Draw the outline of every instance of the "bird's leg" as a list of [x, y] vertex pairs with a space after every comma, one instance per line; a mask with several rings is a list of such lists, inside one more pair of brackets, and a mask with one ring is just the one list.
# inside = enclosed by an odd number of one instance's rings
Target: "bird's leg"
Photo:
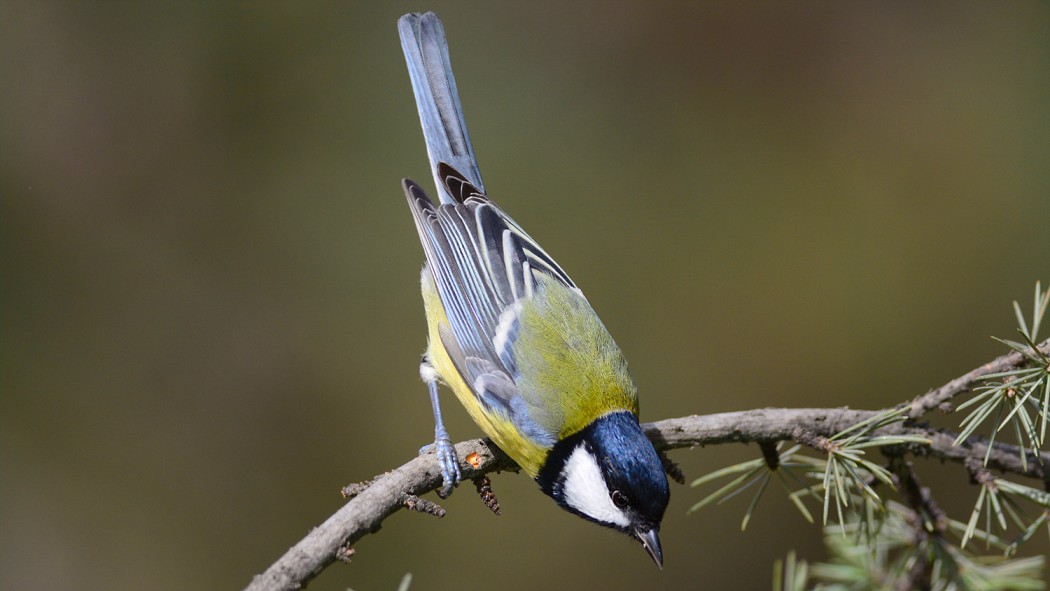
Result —
[[461, 478], [461, 474], [454, 446], [443, 423], [440, 405], [438, 389], [437, 374], [426, 355], [424, 355], [420, 365], [420, 373], [421, 377], [428, 387], [435, 423], [435, 439], [433, 444], [425, 446], [420, 450], [420, 454], [427, 453], [432, 449], [436, 454], [441, 470], [443, 485], [437, 494], [442, 498], [448, 497]]

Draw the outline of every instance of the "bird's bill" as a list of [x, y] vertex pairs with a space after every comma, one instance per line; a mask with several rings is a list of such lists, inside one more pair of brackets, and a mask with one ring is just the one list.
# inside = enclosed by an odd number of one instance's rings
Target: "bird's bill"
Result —
[[663, 556], [657, 528], [647, 529], [635, 529], [634, 534], [641, 542], [644, 548], [659, 568], [663, 567]]

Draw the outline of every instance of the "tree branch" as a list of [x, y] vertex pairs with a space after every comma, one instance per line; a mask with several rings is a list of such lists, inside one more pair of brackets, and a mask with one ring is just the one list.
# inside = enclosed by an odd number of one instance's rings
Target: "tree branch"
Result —
[[[909, 418], [917, 419], [929, 411], [948, 403], [954, 397], [970, 390], [977, 381], [984, 376], [1019, 368], [1028, 360], [1020, 353], [1015, 351], [1000, 357], [912, 400], [910, 404]], [[1039, 350], [1045, 355], [1050, 356], [1050, 338], [1037, 345]]]
[[[351, 500], [288, 551], [247, 587], [249, 591], [299, 589], [337, 558], [347, 559], [353, 554], [351, 546], [364, 535], [378, 531], [384, 519], [405, 506], [440, 516], [444, 511], [431, 503], [425, 503], [417, 496], [436, 489], [441, 483], [440, 469], [433, 455], [428, 453], [370, 481], [346, 489]], [[790, 409], [768, 408], [756, 410], [677, 418], [642, 425], [643, 429], [658, 451], [735, 442], [769, 444], [792, 438], [798, 428], [827, 438], [883, 411], [840, 409]], [[902, 452], [957, 462], [982, 462], [987, 452], [989, 468], [1049, 481], [1050, 453], [1039, 454], [1010, 445], [994, 443], [989, 454], [987, 439], [974, 436], [954, 446], [955, 433], [909, 422], [892, 424], [875, 432], [879, 435], [919, 435], [929, 440], [929, 445], [910, 444], [902, 447]], [[911, 401], [908, 417], [915, 419], [968, 390], [983, 376], [1016, 368], [1027, 362], [1026, 357], [1015, 352], [1003, 356]], [[517, 469], [516, 464], [488, 440], [471, 440], [456, 445], [458, 457], [469, 460], [461, 465], [464, 480], [471, 480], [492, 472]], [[1043, 353], [1050, 355], [1050, 339], [1038, 345]], [[1020, 453], [1025, 453], [1027, 462], [1021, 462]]]
[[[798, 427], [821, 436], [829, 437], [849, 427], [885, 411], [853, 410], [847, 408], [825, 409], [794, 409], [768, 408], [711, 415], [676, 418], [643, 425], [643, 430], [659, 450], [738, 442], [773, 442], [792, 439], [792, 432]], [[982, 437], [974, 436], [955, 446], [956, 433], [923, 425], [912, 425], [896, 423], [873, 432], [878, 435], [919, 435], [932, 441], [929, 446], [910, 445], [908, 451], [913, 455], [934, 457], [959, 462], [975, 457], [983, 461], [984, 455], [988, 450], [988, 441]], [[995, 442], [989, 455], [987, 467], [1034, 478], [1044, 479], [1048, 476], [1043, 464], [1050, 461], [1050, 453], [1036, 454], [1026, 449], [1027, 466], [1020, 459], [1021, 449], [1015, 446]]]
[[[247, 589], [253, 591], [300, 588], [336, 559], [338, 551], [351, 545], [365, 535], [378, 531], [383, 520], [403, 507], [408, 498], [434, 490], [441, 485], [440, 469], [433, 455], [429, 454], [414, 459], [394, 470], [377, 477], [327, 520], [312, 531], [262, 574], [255, 577]], [[822, 436], [830, 436], [880, 412], [842, 408], [832, 409], [789, 409], [769, 408], [746, 411], [669, 419], [643, 425], [643, 429], [658, 450], [662, 450], [737, 442], [771, 442], [791, 439], [793, 430], [800, 427]], [[897, 423], [875, 433], [921, 435], [931, 440], [930, 446], [908, 446], [909, 453], [961, 462], [971, 458], [982, 458], [987, 450], [987, 441], [975, 437], [953, 447], [954, 433], [922, 426], [908, 426]], [[517, 469], [517, 465], [487, 439], [462, 442], [456, 446], [458, 457], [466, 458], [471, 454], [472, 461], [462, 464], [464, 481], [492, 472]], [[1050, 454], [1042, 454], [1040, 459], [1030, 452], [1027, 467], [1021, 464], [1018, 447], [995, 443], [990, 456], [988, 467], [1035, 478], [1045, 478], [1044, 465], [1050, 466]]]
[[[392, 471], [377, 476], [340, 509], [319, 526], [313, 529], [261, 575], [257, 575], [246, 589], [250, 591], [299, 589], [335, 560], [337, 551], [350, 546], [366, 534], [378, 532], [383, 520], [404, 507], [406, 496], [423, 494], [437, 489], [442, 484], [440, 468], [433, 454], [419, 456]], [[457, 456], [462, 459], [471, 454], [477, 453], [477, 469], [472, 463], [460, 464], [464, 481], [495, 471], [517, 469], [516, 464], [497, 447], [487, 440], [476, 439], [456, 444]]]

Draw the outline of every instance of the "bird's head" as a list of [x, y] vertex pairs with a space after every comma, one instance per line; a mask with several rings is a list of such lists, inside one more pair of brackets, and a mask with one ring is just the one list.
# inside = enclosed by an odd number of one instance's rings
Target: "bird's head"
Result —
[[663, 558], [658, 533], [669, 498], [669, 488], [661, 460], [651, 443], [644, 435], [634, 414], [624, 411], [608, 414], [594, 421], [584, 429], [558, 442], [552, 449], [537, 478], [541, 488], [565, 509], [596, 523], [621, 531], [639, 540], [656, 564], [662, 568]]

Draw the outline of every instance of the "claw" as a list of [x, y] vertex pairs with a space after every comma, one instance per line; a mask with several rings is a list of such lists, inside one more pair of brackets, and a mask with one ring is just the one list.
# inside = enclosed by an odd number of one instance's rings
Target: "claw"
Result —
[[462, 479], [462, 475], [455, 449], [448, 435], [438, 434], [434, 443], [428, 444], [419, 449], [419, 454], [424, 455], [435, 452], [441, 471], [443, 484], [437, 495], [442, 498], [447, 498]]
[[438, 492], [439, 497], [446, 498], [451, 494], [455, 486], [458, 484], [462, 477], [455, 449], [447, 433], [439, 432], [436, 436], [435, 442], [432, 447], [435, 451], [441, 470], [443, 483], [442, 487]]

